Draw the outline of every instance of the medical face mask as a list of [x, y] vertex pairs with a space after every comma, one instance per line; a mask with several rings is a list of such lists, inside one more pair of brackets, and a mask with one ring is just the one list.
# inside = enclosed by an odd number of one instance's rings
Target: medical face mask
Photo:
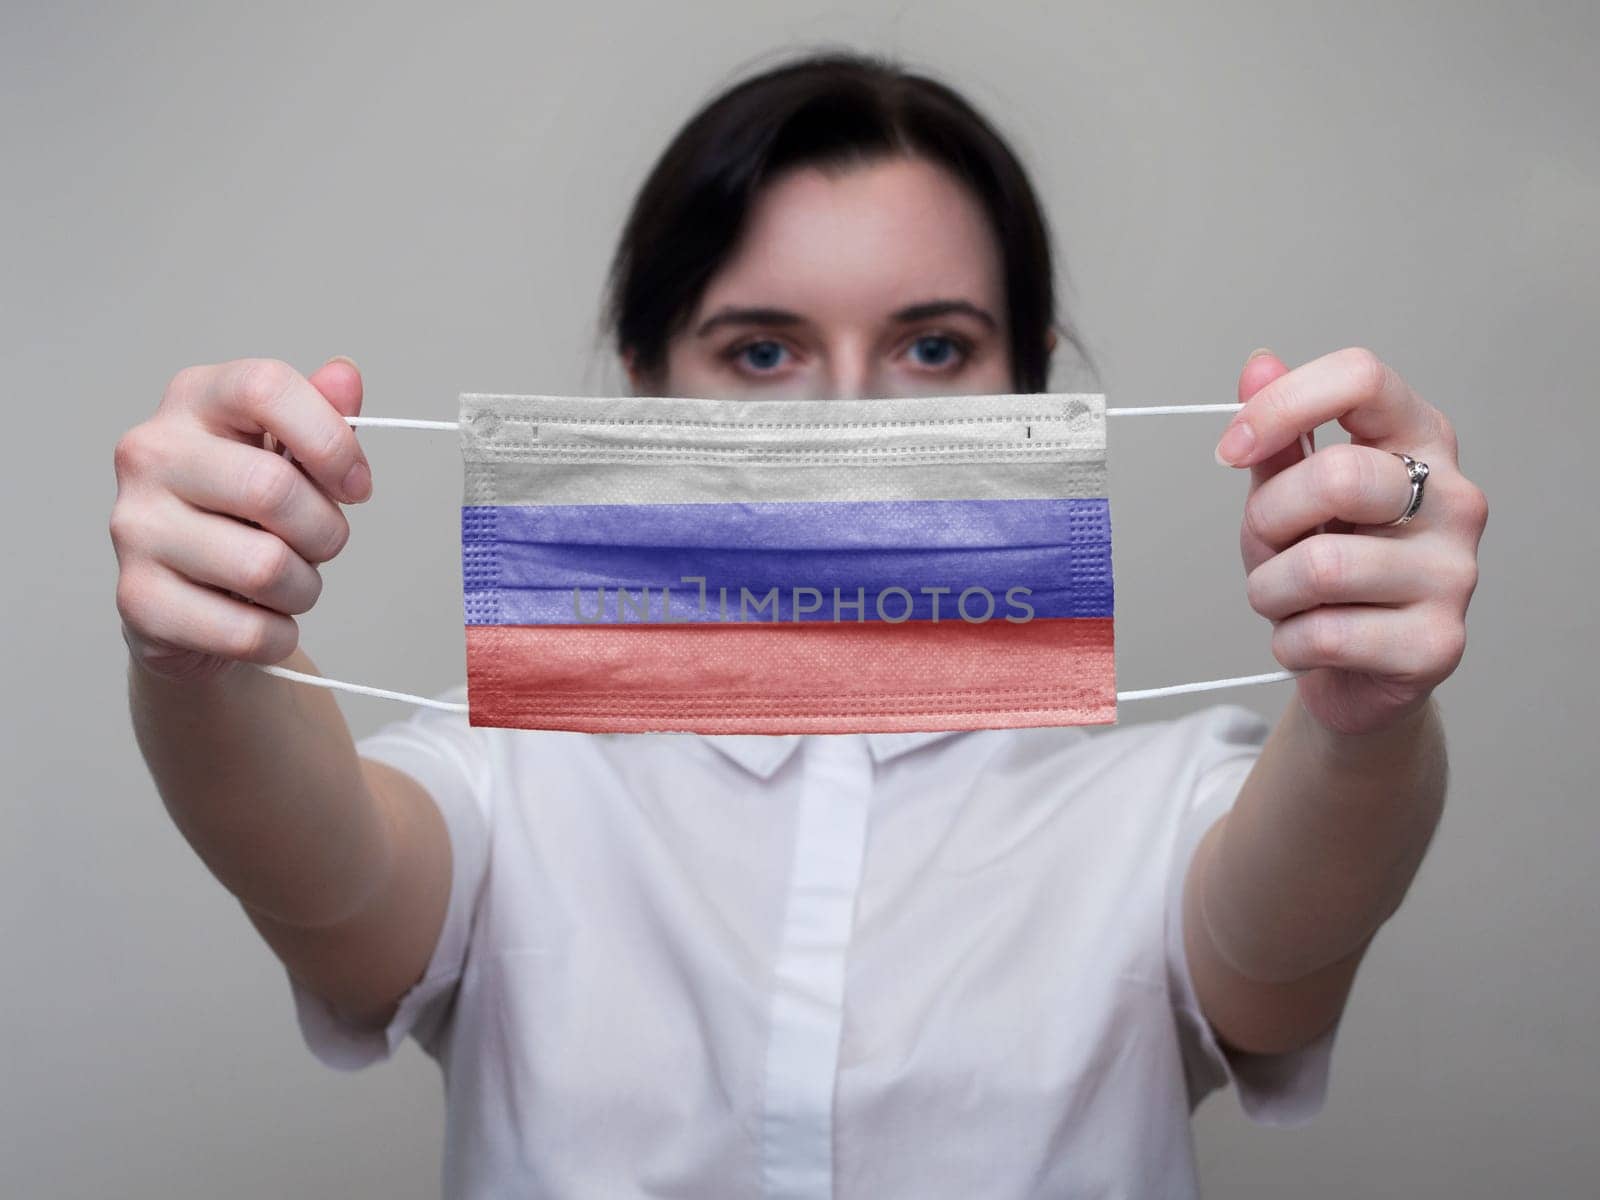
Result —
[[1106, 723], [1115, 720], [1112, 567], [1103, 397], [1015, 395], [863, 400], [584, 399], [476, 395], [463, 398], [459, 433], [467, 477], [462, 522], [468, 689], [473, 724], [600, 731], [688, 729], [706, 733], [842, 732]]
[[[594, 732], [831, 733], [1115, 724], [1119, 699], [1289, 678], [1292, 672], [1119, 694], [1116, 689], [1111, 521], [1107, 491], [1107, 413], [1181, 410], [1108, 409], [1101, 393], [1056, 393], [835, 400], [462, 394], [457, 423], [350, 418], [352, 423], [456, 429], [463, 463], [462, 570], [468, 703], [464, 707], [267, 668], [293, 678], [466, 711], [471, 725]], [[1234, 412], [1235, 404], [1180, 409]]]

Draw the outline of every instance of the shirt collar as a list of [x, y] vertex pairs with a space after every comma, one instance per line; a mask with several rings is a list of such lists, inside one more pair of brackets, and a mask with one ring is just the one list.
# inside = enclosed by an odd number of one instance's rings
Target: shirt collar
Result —
[[[803, 735], [726, 734], [722, 735], [698, 735], [706, 742], [725, 755], [762, 778], [768, 778], [792, 755]], [[879, 732], [865, 734], [871, 755], [875, 762], [883, 762], [926, 744], [964, 731], [958, 730]]]

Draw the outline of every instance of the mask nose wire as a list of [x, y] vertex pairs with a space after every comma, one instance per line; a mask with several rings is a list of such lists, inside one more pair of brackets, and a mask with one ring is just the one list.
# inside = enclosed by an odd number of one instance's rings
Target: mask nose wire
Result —
[[[439, 700], [418, 695], [341, 681], [297, 671], [274, 664], [256, 664], [260, 670], [278, 677], [323, 688], [396, 701], [453, 713], [469, 713], [469, 704]], [[1117, 703], [1227, 688], [1285, 681], [1302, 675], [1312, 668], [1281, 670], [1259, 674], [1116, 692]], [[1237, 412], [1245, 406], [1241, 403], [1106, 407], [1106, 416], [1135, 416]], [[459, 422], [451, 421], [369, 416], [346, 416], [345, 420], [353, 427], [397, 428], [442, 431], [459, 431]], [[1310, 458], [1312, 451], [1307, 434], [1301, 431], [1299, 441], [1304, 457]], [[287, 457], [287, 447], [281, 451]]]

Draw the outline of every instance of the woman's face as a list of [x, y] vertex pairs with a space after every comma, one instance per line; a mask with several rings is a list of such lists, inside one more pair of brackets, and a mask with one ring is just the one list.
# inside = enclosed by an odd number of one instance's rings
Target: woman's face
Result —
[[741, 244], [708, 286], [688, 325], [670, 340], [662, 379], [646, 379], [627, 365], [635, 393], [718, 398], [839, 398], [942, 394], [993, 394], [1014, 391], [1000, 252], [981, 205], [956, 178], [921, 159], [893, 158], [829, 173], [812, 166], [796, 168], [773, 179], [755, 200]]

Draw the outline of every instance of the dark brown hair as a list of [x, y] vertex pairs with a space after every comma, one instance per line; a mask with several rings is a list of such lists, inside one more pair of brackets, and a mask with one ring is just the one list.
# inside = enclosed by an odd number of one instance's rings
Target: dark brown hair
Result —
[[1047, 391], [1051, 354], [1045, 336], [1052, 329], [1090, 366], [1088, 355], [1068, 324], [1058, 321], [1048, 225], [1024, 169], [999, 133], [954, 89], [881, 55], [831, 49], [814, 51], [737, 83], [709, 101], [682, 127], [657, 161], [635, 199], [610, 267], [601, 328], [646, 377], [659, 375], [670, 339], [691, 319], [707, 285], [735, 248], [754, 198], [766, 179], [797, 165], [847, 166], [895, 155], [916, 155], [946, 168], [971, 189], [987, 213], [1000, 249], [1016, 392]]

